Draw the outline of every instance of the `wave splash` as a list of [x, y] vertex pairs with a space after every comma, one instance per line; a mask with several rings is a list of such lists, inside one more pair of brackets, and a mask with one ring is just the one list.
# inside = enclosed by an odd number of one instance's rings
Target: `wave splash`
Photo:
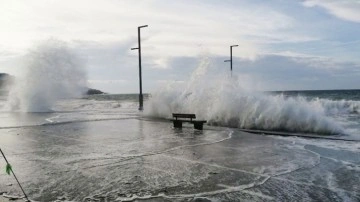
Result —
[[19, 75], [16, 79], [15, 83], [10, 91], [6, 106], [7, 110], [29, 112], [49, 112], [54, 103], [60, 99], [79, 97], [86, 91], [86, 71], [81, 61], [65, 43], [54, 39], [50, 39], [45, 41], [35, 48], [30, 51], [25, 57], [23, 71], [23, 75]]
[[333, 100], [316, 98], [309, 101], [313, 105], [320, 105], [323, 109], [325, 114], [330, 115], [347, 114], [345, 115], [352, 114], [360, 114], [360, 101], [348, 100]]
[[[207, 72], [209, 64], [208, 60], [204, 60], [194, 72], [189, 80], [183, 84], [175, 83], [171, 83], [153, 94], [145, 109], [145, 115], [148, 116], [162, 118], [170, 118], [172, 113], [195, 113], [199, 119], [206, 119], [210, 125], [214, 125], [250, 129], [270, 130], [313, 133], [332, 134], [344, 133], [344, 130], [337, 122], [327, 115], [329, 111], [322, 103], [325, 101], [310, 101], [303, 97], [287, 97], [283, 95], [276, 95], [253, 91], [242, 87], [244, 86], [236, 76], [230, 78], [226, 75], [216, 76], [209, 76]], [[326, 102], [330, 107], [331, 103]], [[344, 106], [349, 106], [345, 103]]]

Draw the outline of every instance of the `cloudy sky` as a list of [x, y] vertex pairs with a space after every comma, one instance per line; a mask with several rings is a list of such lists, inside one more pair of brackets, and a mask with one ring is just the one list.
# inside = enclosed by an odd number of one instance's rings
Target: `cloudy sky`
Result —
[[229, 57], [229, 46], [236, 43], [240, 46], [233, 49], [234, 61], [234, 73], [253, 81], [259, 89], [268, 90], [316, 89], [339, 89], [360, 88], [360, 0], [213, 0], [61, 0], [0, 0], [0, 71], [16, 75], [24, 71], [19, 64], [22, 56], [32, 47], [41, 41], [51, 38], [66, 41], [86, 62], [89, 84], [93, 87], [112, 93], [121, 93], [138, 92], [138, 69], [137, 52], [129, 49], [137, 46], [137, 26], [146, 24], [150, 27], [142, 29], [143, 66], [144, 92], [151, 92], [168, 81], [185, 81], [203, 58], [208, 58], [215, 72], [229, 71], [229, 64], [222, 62]]

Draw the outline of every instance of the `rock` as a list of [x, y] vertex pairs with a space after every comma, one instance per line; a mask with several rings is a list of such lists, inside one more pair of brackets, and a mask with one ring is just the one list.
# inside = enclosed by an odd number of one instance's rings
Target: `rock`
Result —
[[12, 83], [14, 82], [14, 77], [8, 74], [4, 73], [0, 73], [0, 90], [7, 91]]
[[90, 95], [101, 94], [105, 94], [105, 93], [101, 91], [96, 89], [88, 88], [87, 93], [86, 91], [86, 95]]

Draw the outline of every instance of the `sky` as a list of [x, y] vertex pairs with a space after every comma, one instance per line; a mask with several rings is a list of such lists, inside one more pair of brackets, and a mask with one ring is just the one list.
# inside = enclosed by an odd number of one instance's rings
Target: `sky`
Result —
[[233, 49], [233, 74], [251, 81], [257, 89], [266, 90], [360, 89], [360, 0], [212, 0], [55, 0], [0, 0], [0, 72], [10, 73], [16, 76], [22, 72], [21, 59], [31, 48], [40, 42], [52, 38], [64, 41], [85, 61], [89, 86], [111, 93], [138, 93], [138, 66], [137, 51], [131, 51], [131, 47], [137, 47], [137, 26], [150, 25], [141, 30], [142, 41], [143, 81], [144, 92], [152, 92], [169, 82], [185, 82], [203, 59], [208, 58], [215, 73], [222, 72], [229, 72], [230, 66], [223, 61], [229, 58], [229, 45], [240, 45]]

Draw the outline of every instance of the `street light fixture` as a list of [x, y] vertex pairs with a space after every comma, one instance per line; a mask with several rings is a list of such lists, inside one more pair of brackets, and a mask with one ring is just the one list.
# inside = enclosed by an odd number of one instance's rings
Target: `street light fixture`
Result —
[[139, 91], [140, 89], [139, 98], [139, 110], [142, 111], [143, 109], [143, 102], [142, 85], [142, 75], [141, 58], [141, 48], [140, 29], [143, 28], [148, 27], [148, 25], [138, 26], [138, 47], [136, 48], [131, 48], [131, 50], [138, 50], [139, 64]]
[[224, 60], [224, 62], [230, 62], [230, 69], [232, 74], [232, 63], [233, 65], [232, 60], [233, 62], [232, 57], [232, 48], [234, 47], [238, 47], [238, 45], [231, 45], [230, 48], [230, 60]]

